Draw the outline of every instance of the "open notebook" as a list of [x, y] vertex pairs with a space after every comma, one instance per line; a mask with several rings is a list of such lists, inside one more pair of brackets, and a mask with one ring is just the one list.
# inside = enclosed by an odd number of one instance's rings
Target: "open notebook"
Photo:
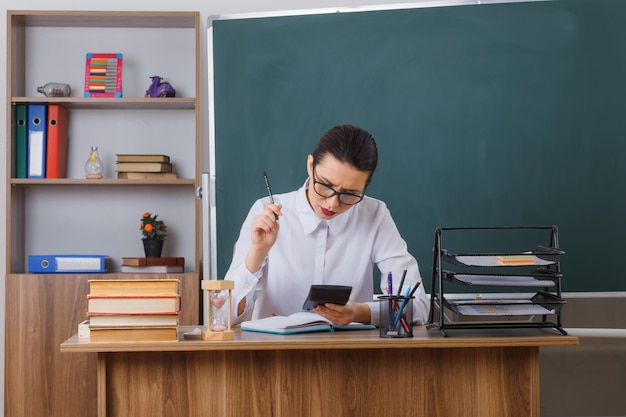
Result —
[[373, 325], [369, 325], [358, 323], [354, 323], [344, 326], [339, 326], [331, 324], [328, 320], [317, 314], [310, 312], [298, 312], [288, 316], [273, 316], [261, 319], [246, 321], [241, 324], [241, 330], [261, 332], [276, 334], [290, 334], [312, 332], [342, 330], [371, 330], [377, 328]]

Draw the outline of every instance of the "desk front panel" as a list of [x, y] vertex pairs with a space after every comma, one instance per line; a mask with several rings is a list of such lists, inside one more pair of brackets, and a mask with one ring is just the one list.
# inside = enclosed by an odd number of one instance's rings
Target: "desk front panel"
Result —
[[275, 350], [168, 352], [137, 352], [99, 353], [106, 362], [106, 407], [108, 416], [194, 417], [231, 416], [261, 417], [328, 416], [423, 416], [433, 417], [478, 416], [483, 417], [538, 416], [539, 408], [538, 387], [538, 347], [481, 347], [475, 348]]

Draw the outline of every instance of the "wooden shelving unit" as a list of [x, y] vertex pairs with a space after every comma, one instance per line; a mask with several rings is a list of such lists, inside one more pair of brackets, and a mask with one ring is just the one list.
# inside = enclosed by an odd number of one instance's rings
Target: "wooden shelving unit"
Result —
[[[183, 294], [181, 324], [198, 324], [200, 319], [201, 221], [201, 204], [197, 195], [201, 169], [201, 25], [199, 12], [7, 11], [7, 105], [6, 124], [7, 162], [6, 280], [5, 417], [95, 415], [96, 359], [93, 355], [59, 354], [59, 345], [77, 331], [77, 326], [85, 317], [89, 279], [130, 277], [118, 272], [122, 256], [143, 256], [138, 223], [144, 211], [155, 212], [168, 223], [169, 234], [163, 256], [185, 256], [185, 274], [153, 275], [181, 279]], [[60, 104], [68, 109], [70, 126], [67, 179], [15, 179], [13, 138], [15, 133], [14, 106], [21, 103]], [[85, 52], [124, 52], [123, 98], [86, 98], [82, 95]], [[32, 254], [73, 253], [107, 254], [114, 262], [110, 273], [97, 275], [81, 274], [28, 274], [27, 257]], [[116, 180], [114, 162], [116, 153], [160, 153], [170, 155], [179, 178], [174, 180]], [[87, 181], [82, 168], [92, 145], [99, 146], [105, 167], [105, 179]], [[152, 75], [160, 75], [176, 87], [176, 98], [143, 98]], [[50, 81], [71, 83], [72, 97], [48, 98], [37, 93], [36, 87]]]

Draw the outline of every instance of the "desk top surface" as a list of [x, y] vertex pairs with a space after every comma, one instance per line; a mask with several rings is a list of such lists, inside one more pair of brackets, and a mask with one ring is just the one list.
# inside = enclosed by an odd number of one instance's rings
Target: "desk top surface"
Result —
[[577, 345], [579, 341], [578, 337], [561, 335], [553, 330], [545, 329], [450, 330], [448, 337], [443, 337], [437, 329], [428, 329], [424, 326], [415, 326], [414, 337], [400, 339], [380, 338], [378, 330], [361, 330], [307, 333], [287, 335], [281, 335], [235, 330], [235, 341], [203, 341], [199, 339], [185, 339], [182, 334], [193, 330], [195, 326], [179, 326], [179, 342], [91, 343], [74, 335], [60, 345], [61, 352], [121, 352], [144, 351], [207, 351], [268, 350], [371, 349], [399, 348], [408, 349], [433, 348], [502, 347], [528, 347]]

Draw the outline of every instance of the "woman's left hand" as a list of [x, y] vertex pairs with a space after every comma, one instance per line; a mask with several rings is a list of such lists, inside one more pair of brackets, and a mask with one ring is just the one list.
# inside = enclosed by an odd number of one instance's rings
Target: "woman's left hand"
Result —
[[317, 306], [313, 311], [318, 314], [329, 320], [336, 325], [347, 325], [352, 322], [357, 322], [367, 324], [370, 322], [370, 310], [368, 305], [364, 303], [357, 303], [349, 300], [345, 305], [340, 305], [328, 303], [324, 305]]

